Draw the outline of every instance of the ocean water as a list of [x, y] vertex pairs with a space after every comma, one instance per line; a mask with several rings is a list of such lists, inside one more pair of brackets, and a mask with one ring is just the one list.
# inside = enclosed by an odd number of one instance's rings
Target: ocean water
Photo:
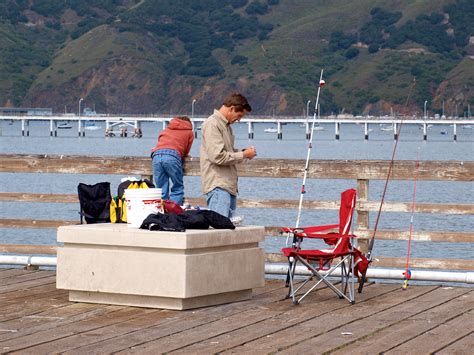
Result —
[[[101, 129], [93, 131], [86, 130], [86, 137], [77, 137], [77, 126], [72, 122], [73, 129], [58, 130], [58, 137], [50, 137], [48, 122], [31, 122], [29, 137], [22, 137], [20, 122], [10, 124], [6, 121], [0, 121], [0, 150], [2, 154], [41, 154], [134, 156], [147, 157], [162, 128], [162, 123], [147, 122], [142, 125], [143, 135], [141, 139], [134, 138], [104, 137], [104, 124], [97, 122]], [[394, 144], [393, 132], [380, 130], [379, 124], [370, 125], [369, 140], [364, 140], [364, 126], [353, 124], [341, 125], [340, 140], [334, 139], [334, 126], [327, 124], [324, 130], [314, 132], [311, 159], [371, 159], [390, 160]], [[415, 160], [419, 153], [420, 160], [449, 160], [472, 161], [474, 157], [474, 130], [457, 127], [457, 141], [453, 141], [452, 127], [435, 126], [428, 130], [428, 141], [422, 141], [422, 130], [418, 126], [404, 124], [397, 149], [396, 160]], [[258, 158], [306, 159], [308, 142], [305, 138], [305, 129], [297, 124], [283, 125], [283, 140], [277, 140], [276, 133], [263, 132], [272, 124], [255, 124], [254, 129], [254, 140], [248, 140], [247, 124], [240, 123], [233, 125], [236, 138], [236, 147], [256, 146]], [[114, 193], [122, 176], [111, 175], [53, 174], [21, 174], [1, 173], [0, 178], [1, 192], [76, 193], [78, 182], [92, 184], [102, 181], [110, 181]], [[302, 180], [294, 179], [240, 178], [239, 183], [239, 198], [299, 199]], [[0, 212], [3, 218], [72, 219], [79, 219], [78, 206], [73, 204], [61, 204], [0, 202]], [[471, 204], [474, 200], [474, 186], [472, 182], [436, 182], [418, 181], [417, 186], [417, 202], [456, 203]], [[473, 231], [474, 226], [473, 216], [459, 215], [436, 215], [417, 213], [414, 217], [413, 230]], [[412, 247], [412, 257], [446, 257], [472, 259], [474, 251], [471, 243], [439, 243], [413, 242]], [[236, 212], [244, 218], [244, 224], [292, 226], [296, 221], [297, 211], [284, 209], [240, 209]], [[56, 244], [55, 230], [1, 228], [0, 233], [0, 243], [25, 244]], [[356, 186], [355, 180], [308, 180], [306, 186], [307, 193], [304, 199], [338, 200], [341, 191]], [[385, 201], [411, 202], [413, 197], [413, 181], [390, 181]], [[337, 223], [337, 211], [302, 210], [301, 226]], [[411, 213], [383, 213], [378, 228], [409, 230]], [[407, 241], [376, 241], [374, 255], [393, 256], [406, 255]], [[200, 197], [200, 177], [185, 177], [185, 192], [188, 197]], [[285, 239], [280, 237], [267, 237], [263, 247], [269, 252], [278, 252], [285, 243]], [[379, 200], [383, 189], [384, 181], [372, 181], [369, 190], [371, 200]], [[192, 156], [199, 156], [200, 139], [198, 134], [191, 151]], [[372, 228], [377, 214], [372, 212], [369, 218]]]

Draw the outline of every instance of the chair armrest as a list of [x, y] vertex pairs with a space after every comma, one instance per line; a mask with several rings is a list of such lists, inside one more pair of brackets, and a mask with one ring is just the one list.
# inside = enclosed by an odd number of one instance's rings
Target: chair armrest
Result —
[[339, 224], [333, 224], [329, 225], [315, 226], [297, 228], [287, 227], [281, 228], [281, 232], [288, 233], [294, 233], [304, 238], [305, 234], [311, 233], [328, 230], [332, 229], [339, 228]]
[[[340, 238], [344, 239], [357, 238], [357, 236], [355, 235], [341, 235], [338, 233], [321, 233], [323, 234], [317, 233], [310, 233], [312, 234], [307, 234], [303, 237], [310, 238], [324, 239], [329, 238]], [[296, 236], [299, 236], [297, 233]]]
[[333, 224], [329, 225], [325, 225], [317, 226], [305, 227], [301, 228], [306, 234], [311, 233], [333, 229], [339, 228], [339, 224]]

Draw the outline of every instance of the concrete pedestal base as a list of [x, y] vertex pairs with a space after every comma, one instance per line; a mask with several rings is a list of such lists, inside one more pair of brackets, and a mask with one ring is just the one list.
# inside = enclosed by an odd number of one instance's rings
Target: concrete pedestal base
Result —
[[252, 288], [264, 286], [264, 252], [257, 244], [264, 239], [264, 228], [251, 226], [247, 227], [240, 227], [235, 230], [189, 230], [183, 233], [150, 231], [129, 228], [123, 224], [95, 224], [91, 225], [63, 226], [58, 229], [58, 241], [65, 245], [58, 248], [57, 281], [57, 288], [70, 290], [69, 296], [71, 301], [98, 303], [172, 309], [187, 309], [244, 300], [251, 298]]

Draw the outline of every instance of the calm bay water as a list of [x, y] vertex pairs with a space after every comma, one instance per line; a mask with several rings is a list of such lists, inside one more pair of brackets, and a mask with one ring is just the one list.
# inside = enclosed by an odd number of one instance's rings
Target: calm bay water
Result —
[[[50, 154], [79, 155], [148, 156], [162, 127], [161, 123], [144, 123], [142, 127], [144, 135], [142, 139], [113, 137], [105, 139], [103, 122], [100, 130], [86, 132], [86, 137], [77, 137], [77, 126], [67, 130], [58, 130], [58, 137], [49, 137], [49, 124], [45, 122], [31, 122], [29, 137], [22, 137], [19, 121], [11, 125], [1, 120], [0, 146], [2, 154]], [[363, 125], [342, 125], [340, 141], [334, 140], [334, 125], [324, 125], [325, 131], [315, 131], [311, 159], [374, 159], [389, 160], [393, 149], [393, 132], [380, 130], [379, 124], [370, 125], [369, 140], [364, 140]], [[435, 126], [428, 130], [428, 141], [423, 141], [420, 127], [413, 125], [404, 125], [400, 137], [396, 159], [415, 160], [419, 150], [420, 160], [448, 160], [471, 161], [474, 156], [474, 130], [457, 127], [457, 142], [453, 142], [452, 127]], [[236, 147], [243, 148], [252, 144], [257, 148], [258, 158], [272, 158], [305, 159], [308, 147], [304, 129], [296, 124], [289, 124], [283, 127], [283, 140], [276, 140], [276, 133], [265, 133], [263, 129], [273, 127], [269, 124], [255, 124], [255, 140], [247, 140], [247, 124], [236, 124], [233, 129], [237, 139]], [[75, 193], [79, 182], [93, 184], [100, 181], [111, 181], [113, 194], [122, 176], [49, 174], [5, 174], [0, 174], [1, 191], [14, 192], [57, 193]], [[241, 178], [239, 182], [240, 198], [298, 199], [302, 179]], [[474, 203], [474, 185], [470, 183], [420, 181], [417, 185], [417, 202]], [[3, 218], [72, 219], [79, 219], [78, 206], [67, 204], [0, 203], [0, 212]], [[414, 218], [414, 230], [473, 231], [474, 223], [472, 216], [418, 214]], [[448, 251], [448, 257], [472, 259], [474, 253], [471, 245], [467, 243], [425, 243], [417, 242], [412, 245], [413, 257], [436, 257]], [[238, 214], [244, 216], [244, 224], [275, 225], [295, 225], [297, 210], [239, 209]], [[56, 237], [54, 230], [2, 228], [0, 232], [0, 243], [27, 244], [54, 244]], [[357, 186], [354, 180], [309, 180], [305, 199], [337, 200], [341, 191]], [[390, 181], [386, 201], [411, 202], [413, 193], [413, 181]], [[315, 211], [303, 210], [301, 225], [317, 225], [337, 222], [337, 211]], [[410, 213], [383, 213], [379, 229], [409, 229]], [[398, 256], [406, 254], [406, 242], [377, 241], [374, 253], [378, 255]], [[200, 177], [185, 177], [186, 197], [200, 197]], [[268, 237], [264, 245], [267, 251], [277, 252], [284, 244], [285, 239]], [[379, 201], [383, 187], [383, 180], [370, 184], [370, 199]], [[191, 151], [191, 156], [198, 156], [200, 140], [198, 136]], [[371, 225], [375, 222], [376, 213], [370, 215]]]

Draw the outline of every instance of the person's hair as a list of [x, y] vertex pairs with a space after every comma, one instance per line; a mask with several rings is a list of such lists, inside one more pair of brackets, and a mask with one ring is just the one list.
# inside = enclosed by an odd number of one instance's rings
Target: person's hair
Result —
[[240, 112], [245, 110], [246, 111], [251, 113], [252, 109], [245, 96], [242, 95], [237, 93], [234, 93], [224, 99], [223, 105], [227, 107], [229, 107], [234, 106], [236, 112]]
[[174, 118], [185, 121], [191, 122], [190, 118], [186, 116], [178, 116]]

